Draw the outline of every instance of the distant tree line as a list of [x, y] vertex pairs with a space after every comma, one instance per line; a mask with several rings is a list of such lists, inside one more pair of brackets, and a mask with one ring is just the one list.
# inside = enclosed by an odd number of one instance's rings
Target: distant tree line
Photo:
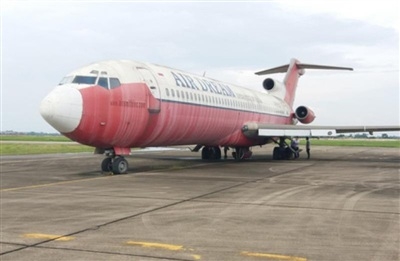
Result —
[[61, 136], [61, 134], [60, 133], [56, 133], [40, 132], [36, 132], [32, 131], [28, 132], [19, 132], [11, 130], [7, 130], [5, 131], [1, 131], [0, 134], [3, 135], [20, 135], [37, 136]]

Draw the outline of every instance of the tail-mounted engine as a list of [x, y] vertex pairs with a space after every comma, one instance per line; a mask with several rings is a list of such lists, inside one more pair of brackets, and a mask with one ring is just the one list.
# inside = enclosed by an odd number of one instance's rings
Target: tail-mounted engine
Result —
[[271, 94], [282, 99], [285, 97], [286, 92], [286, 88], [284, 84], [271, 78], [268, 78], [263, 81], [263, 88], [269, 92]]
[[299, 120], [301, 123], [306, 124], [311, 123], [315, 118], [316, 117], [313, 111], [309, 108], [305, 106], [299, 106], [295, 111], [295, 118]]
[[285, 89], [285, 87], [282, 83], [271, 78], [268, 78], [263, 81], [263, 88], [269, 92], [274, 91], [278, 89]]

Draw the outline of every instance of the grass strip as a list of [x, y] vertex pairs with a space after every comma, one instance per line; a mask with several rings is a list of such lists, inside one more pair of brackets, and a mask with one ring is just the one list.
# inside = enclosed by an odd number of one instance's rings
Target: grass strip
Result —
[[[65, 153], [93, 152], [95, 148], [79, 144], [71, 143], [60, 144], [59, 142], [68, 141], [70, 140], [68, 138], [61, 136], [8, 136], [2, 136], [2, 140], [9, 142], [5, 143], [0, 143], [0, 155], [18, 155], [41, 154]], [[370, 147], [400, 148], [400, 139], [390, 139], [386, 140], [378, 139], [368, 139], [366, 140], [362, 139], [311, 139], [311, 146], [347, 146]], [[300, 139], [300, 146], [305, 146], [305, 139]], [[38, 141], [38, 143], [25, 143], [22, 141]], [[20, 137], [16, 140], [14, 139], [12, 140], [9, 137]], [[41, 142], [50, 142], [48, 143], [39, 143]], [[3, 137], [7, 137], [7, 139], [3, 139]], [[16, 144], [11, 142], [16, 141]]]
[[38, 143], [40, 144], [28, 143], [0, 143], [0, 155], [19, 155], [42, 154], [65, 153], [74, 153], [89, 152], [93, 152], [95, 148], [87, 146], [78, 144], [54, 144], [50, 143], [46, 144]]

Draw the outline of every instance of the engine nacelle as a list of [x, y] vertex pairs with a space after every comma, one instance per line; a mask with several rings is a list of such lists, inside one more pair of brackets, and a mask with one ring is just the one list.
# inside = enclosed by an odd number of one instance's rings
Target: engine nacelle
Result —
[[286, 88], [284, 84], [271, 78], [268, 78], [263, 81], [263, 88], [268, 91], [268, 93], [283, 100], [285, 98], [286, 94]]
[[312, 122], [315, 118], [316, 117], [313, 111], [309, 108], [305, 106], [299, 106], [295, 111], [295, 118], [297, 118], [300, 122], [304, 124], [308, 124]]
[[263, 82], [263, 88], [268, 91], [271, 92], [271, 91], [275, 91], [279, 89], [283, 89], [284, 91], [285, 87], [284, 84], [271, 78], [266, 78]]

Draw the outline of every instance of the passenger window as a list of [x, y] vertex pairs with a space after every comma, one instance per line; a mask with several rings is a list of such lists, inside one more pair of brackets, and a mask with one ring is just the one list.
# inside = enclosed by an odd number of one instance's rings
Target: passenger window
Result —
[[108, 89], [108, 78], [100, 77], [98, 81], [98, 85], [103, 87], [107, 89]]
[[166, 95], [169, 96], [170, 94], [169, 93], [169, 89], [166, 88]]
[[112, 89], [120, 86], [121, 84], [118, 78], [110, 78], [110, 88]]
[[174, 89], [171, 89], [172, 98], [173, 97], [175, 97], [175, 94]]

